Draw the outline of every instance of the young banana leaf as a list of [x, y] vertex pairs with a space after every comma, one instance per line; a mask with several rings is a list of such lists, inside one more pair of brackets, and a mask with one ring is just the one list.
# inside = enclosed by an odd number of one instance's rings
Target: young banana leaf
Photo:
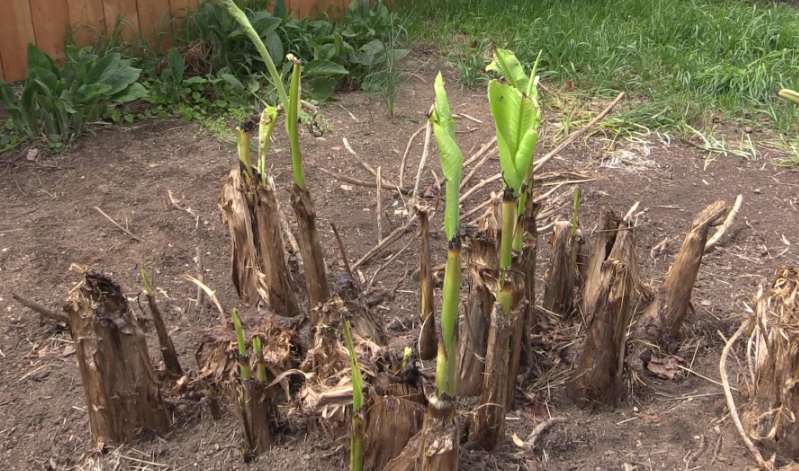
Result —
[[464, 157], [455, 140], [454, 122], [450, 110], [442, 77], [439, 72], [434, 85], [436, 96], [434, 110], [430, 117], [439, 150], [441, 167], [446, 183], [445, 229], [449, 244], [445, 272], [441, 322], [443, 334], [443, 345], [439, 345], [436, 381], [438, 394], [456, 395], [457, 361], [457, 346], [456, 335], [461, 274], [461, 248], [458, 236], [459, 222], [459, 191]]
[[446, 194], [445, 227], [448, 240], [452, 240], [455, 236], [459, 227], [459, 190], [461, 181], [463, 161], [463, 155], [455, 140], [454, 121], [452, 117], [442, 77], [440, 72], [436, 78], [434, 86], [436, 96], [434, 110], [430, 117], [440, 154], [440, 162], [444, 178], [446, 182]]
[[489, 84], [488, 91], [490, 107], [495, 122], [500, 162], [506, 186], [511, 189], [514, 197], [518, 197], [521, 186], [525, 179], [532, 160], [538, 137], [537, 129], [541, 119], [539, 108], [534, 101], [511, 85], [505, 84], [493, 79]]

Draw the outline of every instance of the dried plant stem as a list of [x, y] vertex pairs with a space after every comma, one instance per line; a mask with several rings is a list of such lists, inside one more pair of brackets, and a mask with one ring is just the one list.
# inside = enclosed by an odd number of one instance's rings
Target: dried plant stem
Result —
[[418, 168], [411, 200], [411, 204], [415, 204], [418, 197], [419, 187], [423, 171], [428, 157], [430, 145], [430, 140], [432, 132], [432, 125], [430, 121], [428, 121], [425, 130], [425, 138], [422, 156]]
[[331, 227], [335, 235], [345, 270], [349, 275], [352, 280], [354, 281], [352, 270], [349, 263], [345, 247], [337, 229], [335, 223], [331, 222]]
[[382, 167], [378, 166], [376, 172], [376, 213], [377, 235], [377, 242], [379, 243], [382, 239], [382, 215], [381, 217], [382, 209], [382, 201], [381, 168]]
[[12, 292], [12, 298], [24, 306], [40, 314], [41, 315], [56, 321], [69, 325], [69, 320], [68, 316], [52, 310], [32, 300], [30, 300], [22, 296], [15, 292]]
[[463, 179], [461, 183], [460, 188], [461, 189], [465, 188], [466, 184], [471, 180], [479, 169], [486, 163], [488, 159], [492, 157], [495, 153], [493, 150], [492, 152], [486, 153], [484, 157], [472, 168], [469, 174]]
[[495, 135], [490, 141], [480, 148], [477, 152], [464, 162], [463, 167], [465, 168], [467, 167], [477, 160], [495, 144], [497, 143], [497, 139]]
[[409, 139], [401, 161], [399, 172], [399, 186], [403, 188], [404, 182], [404, 173], [407, 160], [410, 150], [414, 140], [421, 132], [425, 130], [426, 126], [427, 125], [420, 127], [417, 131], [413, 133]]
[[750, 454], [754, 457], [760, 467], [768, 471], [774, 471], [775, 467], [773, 462], [764, 460], [761, 454], [757, 448], [753, 443], [745, 430], [738, 413], [732, 394], [726, 370], [726, 360], [732, 347], [735, 342], [743, 333], [747, 323], [743, 323], [725, 345], [722, 352], [719, 365], [720, 373], [725, 396], [731, 417], [741, 438]]
[[103, 216], [108, 220], [115, 226], [127, 235], [134, 240], [138, 242], [142, 242], [142, 239], [137, 236], [122, 226], [118, 223], [101, 209], [95, 205], [94, 209], [96, 210]]
[[355, 270], [385, 248], [396, 241], [404, 234], [411, 230], [412, 226], [416, 222], [417, 216], [413, 215], [406, 224], [407, 225], [398, 228], [393, 231], [374, 247], [368, 251], [368, 252], [352, 265], [352, 270]]
[[[334, 172], [321, 167], [317, 167], [318, 170], [338, 180], [353, 184], [358, 186], [375, 188], [377, 186], [376, 182], [362, 180], [351, 177]], [[386, 189], [399, 191], [404, 195], [408, 195], [408, 190], [402, 189], [391, 183], [383, 180], [380, 185]]]
[[709, 239], [705, 245], [705, 250], [706, 252], [714, 246], [725, 233], [727, 229], [731, 226], [736, 216], [740, 209], [742, 201], [742, 195], [739, 194], [736, 199], [733, 208], [731, 209], [722, 225], [718, 228], [713, 236]]

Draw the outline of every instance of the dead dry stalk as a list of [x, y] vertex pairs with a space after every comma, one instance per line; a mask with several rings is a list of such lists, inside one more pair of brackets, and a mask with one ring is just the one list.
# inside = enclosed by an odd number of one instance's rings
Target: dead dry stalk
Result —
[[655, 297], [654, 301], [643, 314], [636, 327], [636, 336], [642, 340], [663, 345], [678, 333], [688, 313], [693, 309], [690, 302], [692, 290], [698, 275], [710, 227], [722, 217], [726, 209], [724, 201], [720, 200], [711, 204], [696, 216], [682, 246]]

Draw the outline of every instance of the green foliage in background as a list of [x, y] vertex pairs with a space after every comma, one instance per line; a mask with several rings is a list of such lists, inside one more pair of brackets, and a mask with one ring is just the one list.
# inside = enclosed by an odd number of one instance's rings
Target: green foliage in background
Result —
[[27, 62], [29, 78], [23, 82], [19, 98], [9, 83], [0, 81], [0, 98], [11, 116], [9, 122], [12, 132], [29, 139], [45, 138], [56, 151], [70, 143], [103, 115], [111, 103], [125, 103], [144, 97], [146, 92], [143, 86], [137, 82], [141, 70], [133, 67], [130, 60], [123, 60], [119, 53], [112, 53], [101, 56], [89, 53], [90, 47], [79, 50], [73, 46], [66, 47], [66, 63], [60, 69], [48, 55], [30, 43], [27, 52]]

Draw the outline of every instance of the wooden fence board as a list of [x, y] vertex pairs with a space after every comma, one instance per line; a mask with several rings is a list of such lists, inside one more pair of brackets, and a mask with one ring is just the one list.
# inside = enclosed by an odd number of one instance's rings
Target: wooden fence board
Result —
[[180, 29], [182, 26], [188, 10], [189, 11], [198, 9], [199, 0], [170, 0], [173, 31], [175, 35], [180, 34]]
[[103, 4], [103, 0], [67, 0], [69, 19], [69, 23], [73, 33], [73, 39], [79, 48], [87, 46], [93, 43], [99, 34], [102, 34], [105, 30], [105, 18]]
[[139, 24], [137, 6], [136, 0], [103, 0], [104, 13], [106, 26], [105, 33], [108, 35], [112, 35], [117, 21], [120, 17], [124, 20], [120, 26], [122, 36], [128, 42], [137, 42], [139, 35]]
[[170, 5], [169, 0], [137, 0], [138, 9], [139, 27], [142, 36], [149, 39], [150, 43], [154, 47], [160, 47], [160, 51], [166, 51], [171, 47], [172, 37], [172, 31]]
[[30, 8], [28, 0], [4, 0], [3, 14], [0, 14], [0, 55], [3, 63], [5, 80], [10, 82], [25, 78], [27, 72], [26, 59], [27, 43], [35, 43], [35, 36]]
[[51, 57], [61, 66], [65, 61], [65, 39], [69, 26], [69, 16], [66, 0], [30, 0], [30, 7], [33, 23], [36, 45]]
[[[112, 34], [117, 19], [120, 15], [127, 22], [122, 24], [122, 35], [128, 42], [137, 42], [140, 36], [148, 38], [155, 44], [155, 33], [163, 32], [160, 43], [163, 50], [167, 50], [178, 32], [188, 10], [197, 9], [200, 0], [0, 0], [0, 78], [11, 82], [26, 78], [26, 51], [28, 43], [34, 43], [59, 62], [65, 60], [64, 39], [67, 32], [71, 31], [73, 40], [78, 47], [84, 47], [94, 43], [99, 34]], [[288, 10], [295, 17], [318, 17], [321, 12], [334, 17], [340, 15], [347, 7], [351, 0], [283, 0]]]

